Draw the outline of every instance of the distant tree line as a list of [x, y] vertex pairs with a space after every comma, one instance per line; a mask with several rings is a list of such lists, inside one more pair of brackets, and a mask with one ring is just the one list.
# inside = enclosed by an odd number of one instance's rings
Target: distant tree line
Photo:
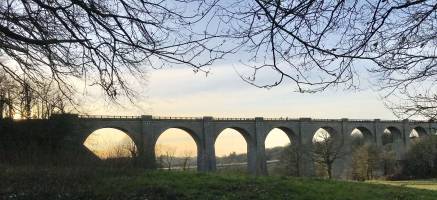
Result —
[[76, 105], [72, 93], [65, 94], [66, 90], [59, 89], [57, 84], [52, 80], [48, 79], [47, 81], [36, 81], [25, 77], [21, 79], [16, 79], [4, 71], [0, 69], [0, 119], [7, 118], [16, 118], [29, 119], [33, 118], [44, 119], [48, 119], [53, 113], [66, 113], [68, 109], [75, 108], [71, 105]]
[[170, 171], [176, 169], [185, 171], [188, 170], [192, 170], [197, 164], [196, 162], [197, 158], [192, 151], [188, 150], [184, 151], [181, 155], [177, 155], [177, 149], [172, 147], [164, 146], [159, 144], [155, 147], [155, 151], [156, 157], [155, 164], [156, 168], [161, 169], [169, 170]]
[[292, 143], [283, 148], [279, 164], [274, 167], [274, 174], [293, 176], [300, 176], [299, 171], [299, 160], [303, 159], [303, 155], [310, 156], [314, 164], [314, 168], [316, 175], [322, 177], [333, 178], [333, 165], [338, 162], [344, 162], [347, 157], [351, 159], [349, 165], [344, 169], [347, 173], [345, 178], [356, 180], [369, 180], [378, 178], [395, 179], [437, 178], [437, 136], [426, 136], [426, 139], [416, 139], [405, 155], [402, 160], [398, 160], [391, 144], [379, 146], [363, 142], [353, 143], [351, 150], [346, 150], [339, 145], [337, 146], [333, 140], [326, 140], [313, 143], [312, 151], [302, 151], [297, 145]]
[[[315, 176], [330, 178], [343, 178], [357, 180], [367, 180], [379, 178], [386, 178], [393, 179], [423, 177], [436, 177], [431, 174], [436, 172], [432, 169], [435, 165], [430, 162], [437, 153], [432, 148], [432, 140], [416, 138], [413, 145], [405, 156], [403, 160], [398, 160], [397, 156], [394, 150], [393, 144], [387, 144], [379, 146], [366, 142], [365, 138], [361, 136], [353, 136], [349, 149], [341, 142], [332, 138], [326, 134], [322, 134], [318, 141], [313, 141], [311, 148], [304, 149], [295, 143], [290, 143], [286, 146], [265, 149], [265, 157], [268, 162], [268, 173], [272, 175], [299, 176], [304, 176], [302, 169], [309, 166], [300, 166], [306, 160], [312, 163]], [[169, 169], [173, 167], [179, 167], [183, 166], [184, 158], [175, 156], [175, 152], [160, 153], [157, 159], [158, 166]], [[247, 163], [247, 154], [232, 152], [227, 155], [215, 158], [217, 165]], [[334, 174], [335, 165], [341, 162], [347, 163], [340, 174]], [[236, 166], [228, 166], [224, 168], [232, 169]], [[426, 173], [426, 175], [421, 175], [421, 173]], [[195, 161], [194, 157], [190, 160]]]

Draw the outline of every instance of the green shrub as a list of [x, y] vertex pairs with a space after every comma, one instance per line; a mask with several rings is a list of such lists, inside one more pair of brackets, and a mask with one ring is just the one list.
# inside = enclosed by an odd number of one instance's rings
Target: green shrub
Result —
[[405, 178], [437, 178], [437, 136], [429, 136], [425, 139], [421, 139], [414, 143], [407, 153], [404, 161], [403, 162], [403, 166], [401, 175], [406, 176]]

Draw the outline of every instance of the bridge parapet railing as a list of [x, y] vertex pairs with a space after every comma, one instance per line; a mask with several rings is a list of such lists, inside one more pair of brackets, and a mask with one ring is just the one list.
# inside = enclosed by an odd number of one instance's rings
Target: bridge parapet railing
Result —
[[152, 119], [157, 120], [201, 120], [204, 118], [200, 117], [176, 117], [160, 116], [152, 116]]
[[370, 119], [348, 119], [349, 122], [373, 122], [376, 120]]
[[[410, 119], [406, 120], [397, 119], [399, 120], [389, 119], [380, 119], [379, 121], [383, 123], [401, 123], [405, 121], [411, 123], [426, 123], [431, 121], [428, 120], [414, 120]], [[374, 120], [358, 119], [352, 119], [348, 121], [364, 121], [362, 122], [369, 121], [376, 121]]]
[[[346, 118], [342, 119], [312, 119], [312, 121], [316, 121], [331, 122], [339, 122], [344, 120], [350, 122], [373, 122], [376, 120], [374, 119], [351, 119]], [[392, 123], [393, 122], [398, 123], [403, 121], [401, 120], [385, 120], [381, 119], [378, 121], [383, 122], [388, 122]], [[422, 120], [421, 122], [423, 122]]]
[[403, 121], [401, 120], [389, 120], [381, 119], [380, 122], [381, 122], [385, 123], [383, 122], [390, 123], [400, 123]]
[[213, 118], [213, 120], [220, 121], [253, 121], [256, 119], [254, 118]]
[[412, 123], [423, 123], [434, 122], [436, 121], [430, 120], [413, 120], [409, 119], [408, 121]]
[[310, 120], [315, 121], [330, 122], [339, 122], [343, 120], [341, 119], [329, 119], [317, 118], [313, 118]]
[[[326, 122], [339, 122], [343, 121], [354, 122], [362, 122], [366, 123], [378, 121], [381, 123], [401, 123], [405, 122], [412, 123], [425, 123], [436, 122], [432, 120], [418, 120], [414, 119], [402, 120], [398, 120], [388, 119], [390, 120], [382, 119], [346, 119], [348, 118], [340, 119], [326, 119], [318, 118], [320, 119], [314, 118], [298, 118], [280, 117], [275, 118], [262, 118], [262, 120], [267, 121], [298, 121], [306, 119], [313, 121]], [[142, 116], [125, 116], [103, 115], [89, 115], [84, 114], [76, 116], [80, 119], [109, 119], [107, 120], [116, 119], [137, 120], [142, 119]], [[205, 117], [180, 117], [158, 116], [151, 116], [153, 120], [188, 120], [192, 121], [203, 120]], [[213, 117], [212, 120], [221, 121], [255, 121], [257, 118], [244, 118], [228, 117], [230, 118], [224, 117]]]
[[266, 121], [298, 121], [301, 119], [297, 118], [281, 117], [277, 118], [262, 118]]
[[[403, 123], [405, 120], [401, 120], [385, 119], [380, 119], [380, 122], [385, 123]], [[414, 122], [417, 120], [406, 120], [408, 122]], [[425, 121], [419, 121], [422, 122], [427, 122]], [[417, 122], [419, 122], [418, 120]]]
[[141, 116], [119, 116], [103, 115], [78, 115], [78, 118], [87, 119], [141, 119]]

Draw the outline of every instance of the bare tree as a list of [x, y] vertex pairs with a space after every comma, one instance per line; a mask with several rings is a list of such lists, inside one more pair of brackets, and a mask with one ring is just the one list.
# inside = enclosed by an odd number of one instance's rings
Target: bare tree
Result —
[[53, 80], [62, 91], [73, 91], [71, 83], [74, 79], [88, 80], [91, 85], [99, 85], [109, 97], [114, 98], [121, 94], [131, 96], [132, 92], [128, 86], [126, 76], [142, 78], [145, 71], [143, 66], [149, 66], [153, 68], [159, 68], [165, 65], [177, 65], [182, 64], [191, 66], [197, 71], [202, 71], [204, 66], [210, 65], [212, 61], [220, 58], [227, 52], [220, 48], [221, 42], [213, 40], [219, 36], [207, 34], [204, 30], [197, 31], [192, 27], [196, 23], [206, 23], [204, 19], [210, 12], [216, 1], [188, 0], [177, 1], [169, 0], [160, 1], [140, 0], [104, 0], [100, 1], [88, 0], [32, 0], [28, 1], [12, 0], [5, 0], [0, 2], [0, 49], [1, 67], [15, 79], [24, 82], [23, 74], [35, 84], [49, 79]]
[[176, 148], [166, 148], [164, 154], [165, 155], [160, 155], [164, 157], [163, 160], [167, 169], [170, 171], [171, 171], [175, 157], [176, 152]]
[[391, 109], [398, 118], [406, 119], [411, 117], [418, 116], [425, 117], [431, 120], [437, 120], [437, 95], [435, 92], [434, 83], [427, 83], [429, 84], [427, 89], [423, 89], [423, 86], [418, 88], [417, 90], [405, 90], [399, 95], [394, 95], [387, 97], [385, 102], [386, 106]]
[[[53, 113], [65, 113], [75, 109], [75, 107], [79, 105], [77, 102], [72, 100], [74, 95], [73, 93], [62, 92], [54, 85], [52, 81], [43, 82], [38, 86], [34, 86], [33, 83], [25, 81], [22, 83], [11, 78], [9, 74], [0, 69], [0, 103], [1, 119], [5, 116], [12, 119], [16, 113], [20, 115], [21, 118], [27, 119], [31, 118], [48, 119]], [[68, 94], [68, 97], [63, 94]]]
[[[245, 4], [245, 9], [235, 5], [229, 6], [230, 12], [234, 16], [245, 16], [237, 19], [241, 26], [240, 33], [246, 33], [245, 39], [255, 48], [268, 54], [266, 61], [261, 67], [272, 67], [281, 74], [279, 81], [273, 85], [279, 84], [285, 79], [289, 79], [301, 86], [315, 86], [308, 91], [316, 91], [325, 88], [330, 85], [344, 82], [353, 81], [354, 68], [355, 60], [364, 60], [376, 64], [377, 68], [369, 69], [375, 72], [381, 72], [384, 76], [384, 82], [390, 87], [396, 87], [411, 79], [418, 79], [431, 72], [426, 69], [435, 65], [435, 49], [436, 31], [433, 27], [437, 6], [436, 2], [423, 0], [415, 1], [392, 1], [378, 0], [365, 2], [356, 0], [352, 1], [266, 1], [256, 0], [250, 3], [239, 1], [240, 5]], [[307, 71], [318, 71], [314, 74], [323, 79], [314, 79], [307, 76]], [[395, 77], [402, 72], [410, 72], [401, 77]], [[283, 63], [293, 71], [285, 69]], [[421, 75], [423, 69], [426, 73]]]
[[[237, 59], [254, 70], [252, 75], [240, 74], [243, 79], [253, 85], [268, 88], [292, 82], [298, 92], [318, 92], [334, 86], [342, 85], [349, 89], [359, 87], [359, 75], [367, 71], [377, 76], [375, 84], [388, 95], [393, 94], [414, 98], [414, 102], [426, 101], [417, 105], [413, 104], [403, 110], [413, 110], [433, 109], [428, 103], [435, 102], [436, 42], [437, 2], [428, 0], [417, 0], [413, 1], [399, 0], [390, 1], [384, 0], [361, 1], [329, 0], [325, 1], [235, 0], [226, 1], [214, 0], [165, 0], [156, 2], [148, 0], [31, 0], [27, 1], [13, 0], [0, 1], [0, 66], [15, 79], [23, 82], [23, 75], [33, 83], [52, 78], [62, 91], [73, 90], [71, 80], [80, 79], [92, 85], [98, 85], [113, 99], [120, 95], [132, 95], [126, 76], [142, 78], [146, 65], [156, 69], [166, 65], [187, 65], [198, 71], [209, 72], [207, 66], [229, 53], [239, 52]], [[267, 83], [258, 77], [270, 72], [277, 74], [276, 78], [269, 77]], [[411, 94], [419, 84], [421, 93]]]
[[332, 176], [333, 165], [335, 161], [344, 157], [346, 153], [343, 148], [343, 142], [337, 140], [333, 137], [328, 133], [328, 132], [324, 131], [319, 134], [317, 139], [314, 142], [312, 152], [312, 157], [317, 167], [324, 169], [330, 180]]
[[[372, 83], [380, 88], [384, 98], [395, 94], [403, 98], [414, 97], [413, 101], [425, 101], [415, 105], [400, 109], [412, 111], [427, 109], [433, 103], [431, 115], [435, 115], [436, 90], [435, 83], [437, 60], [436, 52], [437, 48], [437, 30], [434, 26], [437, 22], [437, 2], [424, 0], [409, 1], [401, 0], [388, 1], [384, 0], [361, 1], [357, 0], [348, 1], [340, 0], [316, 1], [290, 1], [268, 0], [242, 1], [237, 0], [227, 6], [223, 5], [227, 17], [223, 18], [232, 33], [241, 45], [240, 49], [244, 49], [248, 54], [242, 57], [242, 62], [253, 69], [253, 75], [240, 75], [244, 80], [259, 87], [269, 88], [285, 83], [294, 83], [298, 92], [318, 92], [330, 87], [342, 85], [348, 88], [360, 87], [359, 74], [366, 79], [370, 76], [375, 77]], [[278, 76], [266, 82], [264, 77], [267, 70]], [[432, 91], [426, 98], [420, 97], [427, 91]], [[420, 92], [411, 94], [419, 88]], [[396, 105], [402, 105], [396, 101]]]
[[37, 118], [47, 119], [53, 114], [57, 113], [58, 114], [63, 114], [69, 111], [74, 109], [78, 105], [77, 101], [72, 101], [74, 94], [69, 93], [69, 97], [64, 96], [60, 90], [56, 87], [52, 80], [51, 82], [46, 82], [42, 85], [36, 90], [37, 96], [35, 100], [34, 113], [36, 113]]
[[376, 146], [369, 144], [365, 144], [355, 148], [352, 155], [352, 178], [355, 180], [369, 180], [375, 177], [375, 172], [380, 169], [380, 151]]
[[128, 151], [130, 155], [129, 156], [134, 159], [136, 159], [138, 156], [138, 150], [133, 140], [131, 140], [126, 144], [124, 145], [126, 150]]
[[20, 115], [25, 119], [30, 119], [32, 116], [32, 110], [34, 97], [33, 95], [33, 91], [32, 91], [29, 83], [25, 80], [24, 81], [22, 84], [20, 94]]
[[193, 156], [193, 152], [189, 150], [188, 150], [184, 152], [183, 159], [183, 163], [182, 161], [183, 166], [182, 167], [184, 171], [188, 170], [190, 169], [191, 161], [191, 160]]
[[9, 118], [13, 118], [14, 116], [14, 112], [15, 108], [14, 107], [15, 103], [14, 103], [18, 95], [17, 92], [19, 87], [16, 83], [16, 82], [10, 79], [4, 72], [5, 71], [0, 70], [0, 119], [5, 118], [3, 117]]

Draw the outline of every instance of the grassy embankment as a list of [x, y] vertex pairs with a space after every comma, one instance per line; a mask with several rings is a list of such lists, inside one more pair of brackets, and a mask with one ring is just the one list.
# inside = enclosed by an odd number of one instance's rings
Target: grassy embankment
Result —
[[351, 182], [304, 178], [266, 177], [256, 177], [237, 175], [211, 174], [157, 171], [105, 169], [49, 168], [50, 167], [40, 169], [24, 167], [0, 167], [0, 199], [126, 199], [150, 199], [154, 200], [165, 199], [291, 199], [299, 200], [309, 199], [331, 199], [340, 200], [345, 199], [362, 200], [372, 200], [391, 199], [395, 200], [420, 199], [426, 199], [433, 200], [437, 199], [437, 192], [430, 190], [424, 190], [377, 184]]

